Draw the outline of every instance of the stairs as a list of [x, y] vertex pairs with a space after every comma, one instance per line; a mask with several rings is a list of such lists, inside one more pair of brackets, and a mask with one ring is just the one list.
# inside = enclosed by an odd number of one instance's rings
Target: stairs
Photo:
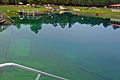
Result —
[[13, 20], [8, 16], [1, 12], [0, 13], [0, 24], [11, 24], [16, 21]]
[[0, 23], [5, 23], [3, 22], [7, 21], [2, 18], [0, 18]]

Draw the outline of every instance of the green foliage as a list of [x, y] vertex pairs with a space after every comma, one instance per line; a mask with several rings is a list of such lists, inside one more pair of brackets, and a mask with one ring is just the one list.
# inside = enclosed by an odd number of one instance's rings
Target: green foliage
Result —
[[27, 1], [31, 4], [40, 4], [41, 2], [41, 0], [29, 0]]
[[[4, 5], [0, 6], [0, 11], [1, 11], [9, 15], [10, 14], [14, 14], [15, 15], [16, 14], [18, 10], [29, 9], [34, 9], [32, 10], [37, 9], [33, 7], [23, 6], [19, 6], [21, 7], [12, 5], [3, 6]], [[38, 7], [40, 8], [37, 8], [39, 11], [46, 11], [48, 10], [44, 8], [46, 7], [40, 6]], [[10, 10], [10, 12], [7, 12], [7, 10]]]
[[9, 3], [9, 0], [2, 0], [3, 3]]
[[[59, 4], [57, 5], [61, 4], [65, 4], [74, 5], [87, 6], [107, 6], [111, 4], [115, 4], [120, 3], [120, 0], [16, 0], [18, 2], [28, 3], [33, 4]], [[2, 0], [2, 3], [8, 2], [7, 3], [9, 2], [10, 3], [15, 3], [15, 0], [6, 0]], [[0, 0], [0, 2], [1, 2], [1, 1]]]

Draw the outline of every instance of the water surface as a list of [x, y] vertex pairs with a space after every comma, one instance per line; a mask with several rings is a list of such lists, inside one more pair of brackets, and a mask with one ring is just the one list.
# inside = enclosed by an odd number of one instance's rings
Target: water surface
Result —
[[[110, 21], [110, 19], [91, 17], [74, 15], [70, 13], [65, 13], [60, 15], [58, 14], [45, 14], [29, 19], [31, 16], [24, 17], [24, 19], [16, 17], [12, 18], [17, 22], [15, 24], [11, 25], [0, 25], [0, 63], [11, 62], [12, 62], [23, 65], [43, 71], [50, 73], [73, 80], [120, 80], [120, 49], [119, 51], [120, 45], [120, 31], [119, 27], [115, 26], [109, 25]], [[8, 67], [0, 69], [0, 80], [34, 80], [37, 74], [24, 70], [19, 69], [14, 67]], [[47, 77], [45, 76], [41, 76], [40, 80], [55, 80], [57, 79]]]

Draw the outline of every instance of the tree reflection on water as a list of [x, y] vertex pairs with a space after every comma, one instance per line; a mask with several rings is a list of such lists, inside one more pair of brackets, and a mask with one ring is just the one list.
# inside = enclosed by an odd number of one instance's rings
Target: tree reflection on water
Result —
[[[18, 16], [16, 20], [15, 16], [13, 19], [17, 21], [16, 22], [14, 25], [15, 26], [19, 29], [21, 28], [21, 24], [24, 25], [30, 25], [30, 28], [32, 32], [33, 30], [36, 34], [42, 29], [43, 25], [41, 24], [50, 24], [54, 26], [54, 27], [61, 26], [61, 28], [65, 28], [66, 27], [70, 28], [74, 26], [72, 25], [76, 23], [90, 25], [91, 27], [95, 27], [95, 25], [97, 25], [104, 24], [102, 25], [106, 28], [111, 25], [108, 23], [112, 23], [111, 22], [109, 18], [105, 18], [93, 17], [80, 15], [80, 16], [72, 14], [73, 13], [65, 13], [61, 14], [55, 13], [53, 14], [42, 14], [39, 16], [34, 16], [36, 17], [32, 16], [24, 16], [24, 17], [20, 19]], [[3, 31], [5, 29], [7, 28], [5, 28], [3, 29], [2, 26], [4, 25], [0, 25], [0, 31]], [[113, 29], [115, 30], [119, 28], [120, 28], [120, 27], [116, 26], [113, 26]], [[8, 25], [6, 26], [7, 27], [8, 27]], [[5, 25], [3, 26], [5, 27]]]

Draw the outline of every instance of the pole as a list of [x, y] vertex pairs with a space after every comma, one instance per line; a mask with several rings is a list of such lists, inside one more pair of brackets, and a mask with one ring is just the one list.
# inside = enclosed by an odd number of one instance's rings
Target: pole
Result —
[[17, 5], [17, 1], [15, 0], [15, 5]]

